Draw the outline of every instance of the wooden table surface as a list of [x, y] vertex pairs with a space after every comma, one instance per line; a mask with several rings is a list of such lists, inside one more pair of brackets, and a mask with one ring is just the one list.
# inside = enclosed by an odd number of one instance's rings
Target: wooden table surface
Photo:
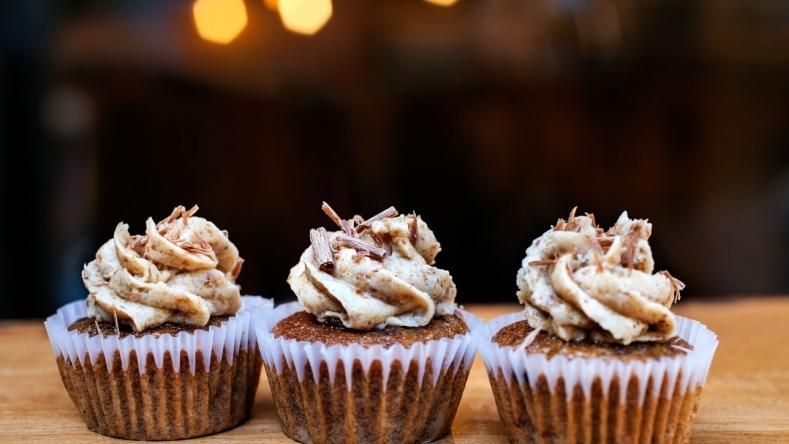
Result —
[[[676, 308], [677, 313], [702, 321], [717, 333], [721, 342], [705, 387], [693, 434], [693, 443], [789, 442], [789, 297], [779, 298], [749, 297], [724, 302], [706, 303], [681, 302]], [[0, 321], [0, 441], [5, 442], [85, 443], [108, 442], [113, 439], [88, 432], [64, 389], [41, 321]], [[502, 431], [488, 380], [482, 362], [477, 357], [450, 435], [440, 442], [477, 443], [505, 443], [506, 439]], [[247, 423], [232, 430], [189, 442], [292, 442], [280, 432], [265, 375], [264, 371], [252, 417]], [[477, 305], [466, 307], [484, 319], [520, 309], [514, 305], [487, 306]]]

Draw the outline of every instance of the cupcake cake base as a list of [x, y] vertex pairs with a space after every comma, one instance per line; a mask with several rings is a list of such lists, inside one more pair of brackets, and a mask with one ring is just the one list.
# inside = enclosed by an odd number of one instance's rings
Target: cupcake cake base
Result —
[[196, 437], [216, 433], [235, 426], [247, 419], [251, 411], [259, 379], [262, 360], [251, 326], [251, 318], [261, 316], [271, 302], [258, 298], [244, 297], [243, 308], [234, 316], [213, 319], [206, 327], [199, 328], [164, 325], [143, 333], [134, 333], [125, 328], [85, 319], [85, 302], [79, 301], [65, 306], [47, 320], [46, 326], [64, 386], [89, 429], [102, 435], [135, 440], [172, 440]]
[[285, 434], [295, 440], [306, 443], [408, 443], [433, 441], [447, 434], [454, 418], [473, 361], [474, 349], [464, 318], [466, 313], [436, 318], [427, 327], [415, 328], [391, 327], [383, 330], [364, 332], [345, 329], [335, 325], [319, 323], [314, 316], [302, 311], [298, 304], [287, 304], [275, 310], [268, 325], [258, 325], [259, 342], [264, 352], [264, 363], [279, 419]]
[[698, 322], [678, 317], [680, 337], [677, 341], [665, 344], [606, 345], [602, 344], [568, 343], [541, 333], [527, 348], [519, 346], [528, 333], [528, 326], [520, 313], [494, 319], [479, 331], [481, 353], [487, 369], [499, 413], [509, 440], [514, 443], [684, 443], [689, 441], [692, 422], [698, 407], [698, 402], [717, 343], [715, 335]]
[[[129, 368], [123, 370], [119, 352], [115, 352], [108, 367], [104, 354], [100, 354], [95, 364], [90, 362], [70, 364], [62, 356], [57, 359], [60, 374], [66, 389], [90, 431], [109, 436], [137, 440], [176, 440], [212, 434], [234, 427], [248, 418], [252, 408], [260, 374], [261, 360], [259, 352], [253, 349], [238, 351], [230, 365], [224, 352], [221, 357], [212, 353], [208, 367], [204, 367], [202, 353], [198, 352], [194, 373], [187, 365], [176, 370], [170, 355], [166, 353], [162, 367], [158, 367], [153, 357], [149, 354], [143, 369], [138, 367], [136, 353], [132, 352]], [[187, 360], [186, 352], [182, 352], [181, 361]]]

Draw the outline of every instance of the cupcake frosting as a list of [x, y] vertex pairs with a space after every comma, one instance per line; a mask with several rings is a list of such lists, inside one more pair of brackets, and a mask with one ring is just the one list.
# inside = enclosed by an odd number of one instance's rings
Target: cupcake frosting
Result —
[[305, 309], [322, 321], [335, 317], [347, 328], [364, 330], [389, 326], [417, 327], [427, 325], [434, 316], [454, 314], [456, 288], [449, 272], [432, 266], [441, 248], [433, 233], [417, 214], [401, 215], [392, 207], [367, 220], [357, 216], [350, 220], [341, 220], [325, 202], [323, 209], [341, 229], [333, 232], [327, 232], [322, 228], [310, 231], [311, 245], [303, 252], [298, 263], [290, 271], [288, 283]]
[[230, 241], [227, 233], [206, 219], [194, 216], [197, 206], [187, 211], [184, 206], [177, 206], [171, 215], [157, 223], [147, 218], [145, 235], [130, 235], [127, 224], [119, 223], [116, 227], [113, 237], [100, 247], [94, 260], [85, 265], [82, 274], [83, 281], [89, 293], [87, 300], [88, 316], [98, 320], [128, 324], [137, 332], [168, 322], [200, 326], [206, 326], [211, 315], [230, 315], [235, 313], [241, 306], [240, 289], [235, 283], [243, 262], [236, 247]]
[[647, 220], [629, 218], [627, 212], [623, 212], [613, 227], [606, 231], [596, 225], [594, 215], [575, 216], [575, 208], [567, 220], [559, 219], [556, 225], [535, 240], [528, 249], [517, 276], [518, 298], [525, 306], [525, 317], [532, 328], [545, 331], [568, 341], [589, 339], [600, 342], [614, 342], [626, 345], [635, 341], [668, 341], [677, 335], [675, 315], [669, 309], [677, 301], [684, 284], [665, 271], [653, 273], [654, 263], [649, 243], [652, 227]]

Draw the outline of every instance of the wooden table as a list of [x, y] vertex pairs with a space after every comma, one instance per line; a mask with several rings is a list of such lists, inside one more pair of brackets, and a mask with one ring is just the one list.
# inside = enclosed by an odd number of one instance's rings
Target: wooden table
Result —
[[[717, 303], [681, 303], [675, 310], [680, 314], [700, 320], [718, 333], [721, 343], [712, 366], [693, 432], [693, 441], [698, 443], [715, 442], [789, 442], [789, 298], [757, 298], [753, 297]], [[1, 321], [0, 326], [0, 441], [7, 442], [85, 443], [108, 442], [113, 440], [87, 431], [63, 387], [41, 321]], [[506, 439], [501, 428], [484, 367], [477, 357], [450, 435], [441, 442], [474, 443], [505, 443]], [[247, 423], [230, 431], [188, 442], [234, 442], [255, 441], [291, 443], [280, 431], [264, 372], [252, 417]], [[520, 309], [516, 305], [489, 306], [477, 305], [466, 307], [484, 319]]]

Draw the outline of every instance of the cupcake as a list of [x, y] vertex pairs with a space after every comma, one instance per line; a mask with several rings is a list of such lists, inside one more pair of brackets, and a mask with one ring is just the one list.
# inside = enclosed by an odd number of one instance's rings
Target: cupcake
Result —
[[475, 332], [493, 391], [500, 417], [510, 441], [514, 443], [606, 442], [688, 443], [700, 395], [718, 342], [715, 334], [699, 322], [672, 314], [670, 307], [677, 302], [684, 284], [665, 271], [656, 273], [649, 243], [652, 227], [647, 220], [630, 219], [625, 211], [607, 232], [597, 226], [593, 215], [575, 216], [574, 209], [566, 221], [562, 219], [529, 246], [517, 277], [518, 300], [526, 306], [524, 312], [494, 318]]
[[368, 219], [357, 216], [349, 220], [342, 219], [324, 202], [323, 209], [340, 230], [328, 232], [322, 227], [310, 231], [310, 244], [290, 272], [288, 282], [299, 301], [277, 307], [264, 321], [256, 323], [257, 334], [277, 413], [284, 433], [296, 441], [308, 443], [404, 443], [433, 441], [448, 433], [467, 379], [475, 351], [468, 323], [474, 319], [455, 305], [456, 287], [449, 273], [432, 265], [441, 248], [433, 233], [417, 214], [401, 215], [392, 207]]
[[65, 388], [90, 430], [105, 435], [134, 440], [168, 440], [189, 438], [218, 432], [239, 424], [248, 417], [253, 404], [262, 363], [251, 321], [270, 309], [271, 302], [258, 297], [242, 297], [235, 281], [244, 262], [226, 233], [208, 220], [195, 216], [196, 206], [188, 211], [180, 205], [166, 218], [157, 223], [148, 217], [145, 235], [131, 235], [126, 224], [118, 224], [112, 238], [100, 247], [94, 260], [83, 268], [82, 278], [88, 293], [87, 299], [67, 304], [46, 320], [45, 325]]

